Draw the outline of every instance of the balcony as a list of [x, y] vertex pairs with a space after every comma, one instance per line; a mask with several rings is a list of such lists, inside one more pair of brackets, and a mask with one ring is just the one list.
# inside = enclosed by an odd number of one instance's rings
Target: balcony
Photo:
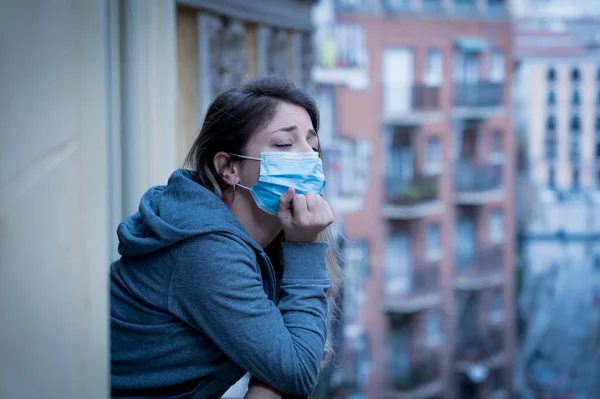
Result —
[[389, 125], [408, 126], [418, 126], [427, 123], [435, 123], [440, 121], [442, 116], [440, 105], [440, 86], [430, 86], [422, 84], [394, 87], [393, 83], [386, 83], [382, 85], [383, 101], [383, 108], [382, 117], [385, 123]]
[[482, 205], [487, 203], [501, 200], [504, 196], [504, 192], [502, 184], [503, 165], [479, 164], [471, 160], [464, 160], [457, 163], [455, 170], [455, 202], [459, 205]]
[[421, 3], [421, 7], [423, 12], [426, 13], [438, 13], [443, 11], [442, 0], [422, 0]]
[[439, 355], [430, 354], [413, 360], [408, 369], [404, 372], [392, 377], [388, 388], [383, 395], [384, 399], [423, 399], [442, 394], [443, 390], [441, 375], [440, 359]]
[[369, 83], [368, 56], [366, 46], [364, 29], [358, 24], [331, 24], [318, 26], [315, 35], [315, 43], [316, 61], [313, 70], [313, 78], [316, 84], [335, 85], [344, 85], [353, 90], [361, 90], [366, 88]]
[[403, 182], [387, 181], [388, 188], [387, 199], [382, 209], [382, 214], [385, 218], [399, 220], [412, 220], [421, 218], [426, 216], [440, 213], [443, 208], [441, 203], [438, 198], [438, 182], [437, 177], [431, 176], [418, 176], [408, 183]]
[[503, 107], [504, 101], [503, 95], [504, 93], [504, 83], [500, 82], [480, 82], [471, 83], [459, 82], [454, 82], [453, 112], [453, 116], [457, 118], [468, 119], [484, 119], [498, 112]]
[[343, 12], [356, 12], [363, 11], [369, 8], [369, 0], [335, 0], [335, 7], [336, 11]]
[[505, 276], [503, 264], [504, 258], [504, 245], [500, 244], [496, 244], [483, 248], [477, 250], [475, 254], [469, 257], [458, 257], [455, 261], [455, 272], [454, 287], [458, 290], [468, 290], [477, 291], [496, 286], [503, 283]]
[[440, 266], [438, 262], [430, 262], [416, 266], [411, 277], [410, 286], [405, 292], [387, 295], [384, 306], [388, 313], [399, 314], [412, 314], [439, 305], [442, 299], [440, 289]]
[[412, 0], [381, 0], [381, 5], [383, 10], [386, 14], [391, 13], [391, 14], [396, 13], [408, 13], [413, 11]]
[[477, 9], [476, 0], [454, 0], [453, 3], [453, 7], [452, 9], [454, 13], [461, 14], [471, 14], [471, 15], [477, 11]]
[[488, 369], [488, 370], [502, 366], [506, 362], [507, 358], [504, 345], [504, 330], [500, 328], [489, 329], [479, 335], [473, 336], [466, 334], [459, 338], [459, 342], [456, 347], [455, 360], [455, 369], [459, 372], [468, 373], [470, 368], [474, 366], [482, 366]]
[[487, 10], [488, 14], [491, 14], [497, 16], [504, 16], [508, 15], [508, 10], [506, 5], [505, 0], [488, 0], [487, 6]]

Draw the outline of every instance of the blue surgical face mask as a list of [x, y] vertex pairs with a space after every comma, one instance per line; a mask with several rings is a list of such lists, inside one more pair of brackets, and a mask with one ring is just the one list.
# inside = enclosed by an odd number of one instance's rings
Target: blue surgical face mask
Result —
[[296, 193], [303, 194], [312, 192], [322, 196], [326, 182], [321, 161], [317, 152], [262, 152], [259, 159], [235, 154], [230, 154], [237, 157], [261, 162], [259, 180], [251, 187], [238, 184], [242, 188], [249, 190], [258, 207], [262, 210], [276, 216], [280, 197], [291, 187], [295, 188]]

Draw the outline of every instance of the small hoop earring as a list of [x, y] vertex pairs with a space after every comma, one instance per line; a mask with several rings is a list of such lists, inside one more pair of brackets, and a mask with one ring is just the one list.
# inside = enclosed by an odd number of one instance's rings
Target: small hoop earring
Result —
[[236, 185], [234, 185], [232, 186], [233, 192], [234, 197], [236, 193]]

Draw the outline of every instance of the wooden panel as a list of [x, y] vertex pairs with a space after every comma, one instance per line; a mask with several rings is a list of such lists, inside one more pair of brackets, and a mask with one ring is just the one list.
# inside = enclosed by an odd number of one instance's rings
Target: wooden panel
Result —
[[178, 164], [182, 165], [186, 155], [199, 132], [200, 124], [200, 119], [198, 113], [198, 67], [197, 20], [195, 11], [187, 9], [179, 9], [177, 13], [177, 48], [178, 82], [178, 112], [177, 135], [177, 146]]
[[246, 78], [248, 79], [253, 78], [258, 76], [258, 59], [257, 54], [258, 50], [257, 45], [257, 28], [256, 24], [250, 23], [246, 23], [244, 27], [244, 43], [245, 51], [247, 59], [247, 73]]

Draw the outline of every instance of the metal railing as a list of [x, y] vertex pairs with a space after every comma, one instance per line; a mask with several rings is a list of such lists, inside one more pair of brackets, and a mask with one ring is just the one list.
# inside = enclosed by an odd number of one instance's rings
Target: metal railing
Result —
[[502, 105], [504, 100], [503, 96], [504, 88], [504, 83], [500, 82], [476, 82], [472, 83], [456, 82], [454, 84], [454, 107], [497, 107]]
[[391, 377], [391, 381], [390, 381], [392, 389], [401, 392], [406, 392], [411, 391], [438, 379], [441, 377], [440, 356], [430, 351], [424, 355], [419, 355], [418, 357], [411, 360], [409, 368], [403, 372], [394, 373]]
[[457, 163], [455, 173], [455, 187], [457, 191], [464, 192], [473, 192], [494, 190], [502, 187], [502, 171], [503, 165], [499, 165], [479, 164], [473, 161], [464, 160]]
[[399, 182], [392, 180], [387, 180], [387, 202], [391, 205], [415, 205], [434, 200], [438, 198], [438, 181], [436, 176], [416, 176], [412, 181], [406, 182]]
[[388, 294], [388, 300], [397, 301], [406, 301], [421, 296], [439, 292], [440, 288], [440, 267], [439, 262], [422, 262], [424, 263], [414, 265], [408, 290], [398, 294]]
[[502, 271], [503, 267], [504, 253], [504, 244], [497, 244], [477, 249], [473, 255], [469, 256], [457, 256], [455, 260], [456, 266], [456, 276], [473, 278], [482, 277]]
[[[383, 105], [384, 115], [392, 117], [397, 114], [404, 114], [412, 112], [429, 111], [440, 110], [440, 86], [436, 86], [420, 84], [395, 85], [392, 83], [382, 83]], [[389, 98], [393, 97], [388, 95], [389, 91], [404, 92], [405, 99], [397, 99], [405, 104], [402, 106], [390, 102]]]
[[504, 333], [501, 328], [497, 327], [492, 329], [487, 329], [484, 331], [480, 331], [473, 333], [467, 332], [459, 333], [458, 342], [456, 349], [456, 360], [466, 362], [481, 362], [500, 353], [504, 350]]
[[367, 54], [364, 29], [359, 24], [339, 24], [333, 24], [318, 26], [315, 35], [315, 63], [317, 67], [324, 68], [357, 68], [366, 67]]

